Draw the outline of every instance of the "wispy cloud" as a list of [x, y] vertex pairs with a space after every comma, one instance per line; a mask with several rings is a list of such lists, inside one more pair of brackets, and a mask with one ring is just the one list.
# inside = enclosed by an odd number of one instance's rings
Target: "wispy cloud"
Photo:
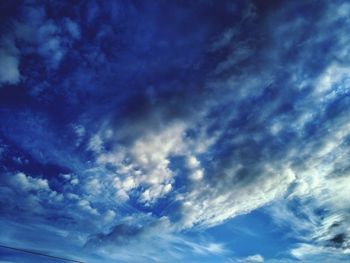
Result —
[[[96, 262], [110, 261], [133, 262], [266, 262], [321, 261], [333, 257], [340, 262], [349, 256], [349, 155], [350, 120], [349, 115], [349, 54], [350, 40], [348, 36], [350, 5], [342, 1], [261, 3], [254, 1], [224, 1], [217, 4], [207, 1], [192, 3], [174, 2], [130, 3], [92, 0], [71, 5], [57, 2], [10, 4], [3, 7], [12, 15], [1, 14], [0, 40], [0, 198], [1, 219], [11, 226], [4, 239], [20, 239], [21, 235], [35, 239], [35, 232], [53, 233], [54, 239], [70, 241], [56, 249], [64, 251], [69, 245]], [[261, 208], [271, 220], [273, 230], [285, 229], [286, 250], [279, 253], [245, 250], [232, 244], [227, 233], [222, 234], [216, 227], [238, 216], [243, 216]], [[44, 245], [44, 234], [40, 235], [41, 241], [36, 244]], [[46, 247], [54, 248], [52, 239]], [[255, 233], [252, 225], [247, 233]]]

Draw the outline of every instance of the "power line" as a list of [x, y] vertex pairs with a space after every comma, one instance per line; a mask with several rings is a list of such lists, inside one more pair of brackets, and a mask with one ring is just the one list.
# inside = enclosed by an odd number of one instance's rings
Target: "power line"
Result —
[[51, 258], [56, 259], [57, 259], [70, 262], [80, 263], [84, 263], [84, 262], [71, 259], [64, 258], [62, 257], [54, 256], [38, 252], [26, 249], [21, 248], [13, 247], [2, 245], [0, 243], [0, 248], [3, 248], [17, 251], [34, 255], [37, 255]]

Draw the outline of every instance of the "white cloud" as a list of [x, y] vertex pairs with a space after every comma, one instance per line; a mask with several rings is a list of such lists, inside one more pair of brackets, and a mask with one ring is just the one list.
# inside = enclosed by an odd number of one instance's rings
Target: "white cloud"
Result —
[[96, 195], [100, 193], [102, 189], [102, 185], [100, 179], [96, 178], [88, 178], [85, 185], [85, 193], [89, 195]]
[[[141, 190], [138, 200], [145, 205], [149, 206], [156, 202], [160, 198], [165, 196], [172, 191], [175, 174], [169, 167], [171, 158], [175, 156], [184, 156], [187, 160], [187, 164], [191, 172], [187, 177], [194, 181], [200, 181], [204, 175], [204, 170], [201, 168], [200, 163], [195, 156], [204, 152], [215, 140], [216, 136], [209, 138], [200, 132], [196, 140], [186, 137], [186, 131], [188, 128], [188, 124], [184, 122], [173, 122], [159, 130], [147, 131], [139, 137], [134, 140], [129, 147], [117, 146], [114, 151], [106, 153], [99, 151], [100, 152], [97, 156], [97, 163], [113, 165], [115, 168], [116, 176], [113, 183], [116, 189], [116, 195], [119, 200], [128, 200], [130, 192], [136, 189]], [[111, 139], [111, 135], [107, 137], [103, 132], [99, 132], [100, 144], [105, 140]]]
[[135, 180], [132, 176], [128, 176], [130, 177], [126, 177], [124, 181], [122, 182], [122, 186], [121, 186], [125, 191], [129, 191], [137, 187], [138, 186], [136, 181]]
[[204, 174], [204, 170], [201, 168], [200, 163], [196, 157], [191, 155], [187, 157], [187, 165], [190, 170], [191, 173], [189, 177], [190, 177], [191, 180], [195, 181], [199, 181], [203, 178]]
[[169, 193], [172, 189], [172, 185], [169, 183], [167, 184], [160, 184], [154, 185], [147, 189], [142, 193], [140, 197], [140, 201], [147, 204], [152, 203], [157, 199]]
[[190, 169], [194, 169], [199, 167], [200, 163], [195, 156], [188, 156], [187, 160], [187, 164]]
[[97, 153], [101, 152], [103, 148], [103, 142], [100, 136], [100, 135], [97, 134], [93, 136], [89, 141], [87, 149]]
[[68, 199], [77, 201], [80, 200], [80, 196], [76, 194], [72, 193], [67, 193], [65, 194]]
[[84, 199], [80, 199], [77, 204], [78, 204], [79, 207], [83, 210], [93, 215], [99, 215], [99, 213], [97, 209], [92, 207], [90, 202], [89, 201]]
[[204, 175], [203, 169], [197, 169], [193, 171], [193, 172], [190, 176], [190, 178], [194, 181], [198, 181], [202, 179]]
[[79, 183], [79, 179], [78, 178], [74, 178], [69, 182], [73, 185], [78, 185]]
[[36, 178], [32, 178], [34, 177], [27, 176], [23, 173], [18, 173], [14, 175], [13, 175], [10, 180], [11, 184], [15, 187], [19, 187], [21, 189], [25, 191], [33, 191], [31, 190], [40, 191], [52, 191], [49, 187], [48, 182], [46, 179]]
[[245, 258], [237, 260], [236, 262], [249, 263], [260, 263], [264, 262], [264, 258], [259, 254], [254, 255], [250, 256], [249, 256]]
[[5, 174], [3, 179], [5, 184], [1, 190], [8, 194], [4, 198], [10, 198], [8, 201], [8, 209], [17, 209], [16, 206], [18, 205], [17, 200], [21, 200], [20, 205], [21, 209], [25, 210], [30, 213], [42, 213], [46, 210], [45, 204], [50, 204], [57, 205], [61, 204], [64, 199], [63, 195], [51, 189], [47, 180], [46, 179], [29, 176], [21, 172], [13, 174]]
[[302, 260], [311, 256], [320, 254], [329, 253], [330, 253], [335, 250], [331, 248], [326, 248], [321, 246], [317, 246], [308, 244], [302, 244], [299, 244], [299, 246], [291, 250], [291, 255], [292, 255], [297, 258], [297, 259]]
[[346, 65], [342, 65], [338, 63], [333, 63], [327, 67], [321, 75], [316, 82], [315, 87], [315, 95], [322, 97], [323, 100], [332, 98], [343, 93], [347, 92], [350, 85], [350, 67]]
[[144, 173], [142, 176], [142, 181], [151, 185], [167, 182], [172, 178], [173, 174], [168, 168], [169, 162], [168, 158], [172, 155], [181, 154], [185, 151], [185, 147], [183, 139], [186, 126], [182, 123], [175, 123], [159, 132], [148, 134], [135, 142], [131, 149], [131, 155], [134, 160], [136, 165], [141, 167]]
[[107, 210], [105, 214], [104, 215], [104, 221], [107, 223], [111, 223], [115, 218], [116, 217], [116, 213], [112, 210]]
[[118, 148], [114, 153], [100, 154], [97, 159], [98, 164], [113, 164], [116, 168], [117, 175], [114, 180], [114, 185], [117, 190], [117, 198], [124, 200], [128, 200], [128, 192], [140, 186], [144, 189], [140, 195], [139, 201], [148, 205], [154, 202], [159, 198], [167, 194], [171, 191], [174, 174], [169, 168], [169, 158], [173, 155], [184, 155], [188, 149], [184, 143], [184, 137], [185, 125], [182, 123], [175, 123], [160, 131], [147, 133], [139, 138], [138, 137], [128, 150], [124, 148]]

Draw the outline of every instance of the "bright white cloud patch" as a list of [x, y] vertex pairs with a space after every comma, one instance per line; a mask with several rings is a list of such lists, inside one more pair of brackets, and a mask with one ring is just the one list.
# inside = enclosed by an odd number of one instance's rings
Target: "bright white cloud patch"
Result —
[[128, 193], [132, 190], [138, 187], [145, 188], [141, 194], [139, 201], [143, 203], [152, 203], [158, 199], [171, 191], [174, 174], [169, 168], [169, 159], [171, 156], [184, 154], [187, 150], [184, 140], [184, 136], [185, 126], [181, 123], [176, 123], [159, 132], [146, 134], [135, 141], [128, 150], [121, 148], [111, 155], [110, 153], [98, 155], [98, 163], [111, 164], [115, 166], [117, 175], [114, 180], [114, 185], [117, 190], [117, 196], [124, 200], [128, 200]]

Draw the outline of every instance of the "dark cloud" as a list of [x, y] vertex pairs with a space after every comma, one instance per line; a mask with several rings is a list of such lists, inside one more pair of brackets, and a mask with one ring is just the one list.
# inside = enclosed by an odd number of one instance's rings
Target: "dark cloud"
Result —
[[135, 225], [130, 224], [122, 222], [112, 227], [108, 232], [104, 233], [98, 233], [89, 237], [85, 245], [86, 248], [97, 248], [109, 246], [127, 246], [138, 243], [141, 239], [147, 240], [152, 239], [155, 231], [160, 234], [164, 231], [166, 227], [169, 227], [169, 221], [165, 218], [162, 218], [154, 220], [150, 219], [142, 223], [142, 221]]
[[346, 242], [347, 239], [346, 234], [342, 233], [336, 235], [331, 239], [329, 240], [330, 244], [335, 245], [333, 246], [340, 248], [338, 247], [343, 247], [343, 246]]
[[104, 246], [108, 244], [111, 245], [116, 245], [118, 246], [123, 245], [127, 245], [131, 242], [136, 241], [143, 235], [145, 231], [143, 228], [135, 226], [124, 224], [119, 224], [114, 227], [109, 233], [105, 234], [101, 233], [93, 236], [90, 238], [86, 244], [86, 247], [95, 247]]

